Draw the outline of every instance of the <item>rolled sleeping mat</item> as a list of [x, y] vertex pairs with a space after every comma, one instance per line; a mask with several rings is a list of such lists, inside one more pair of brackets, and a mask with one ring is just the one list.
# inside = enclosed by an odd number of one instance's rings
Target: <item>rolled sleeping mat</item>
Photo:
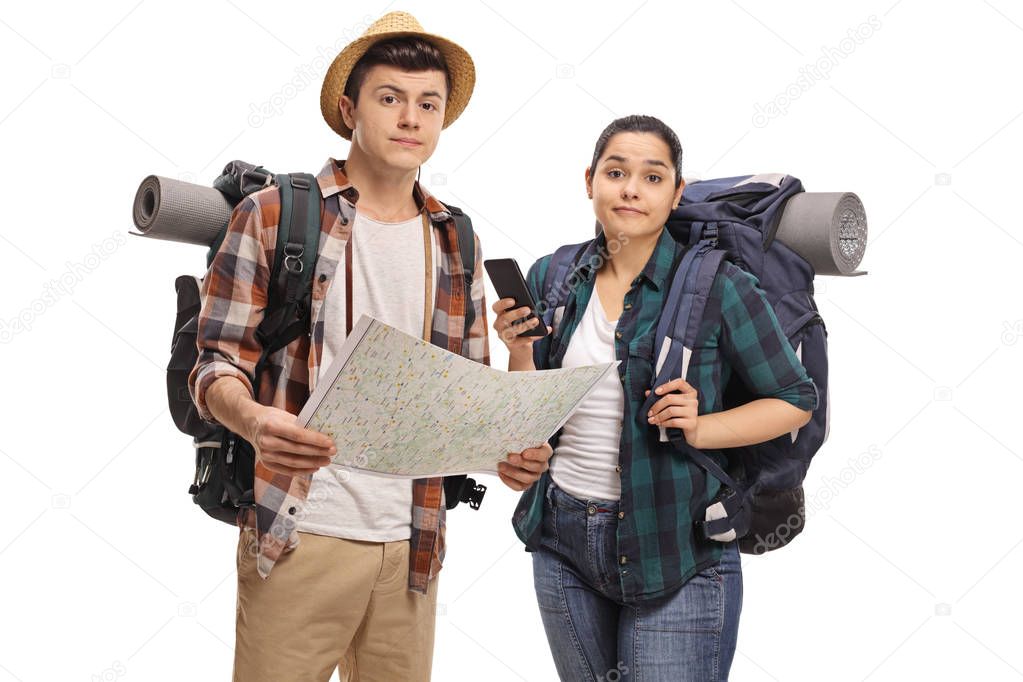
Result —
[[855, 276], [866, 274], [866, 271], [856, 271], [865, 253], [867, 238], [867, 224], [864, 207], [857, 195], [849, 192], [801, 192], [790, 197], [784, 206], [775, 237], [810, 263], [817, 275]]
[[154, 175], [150, 175], [143, 180], [137, 191], [133, 205], [133, 221], [140, 232], [131, 234], [210, 247], [220, 231], [230, 218], [233, 207], [221, 192], [214, 188]]

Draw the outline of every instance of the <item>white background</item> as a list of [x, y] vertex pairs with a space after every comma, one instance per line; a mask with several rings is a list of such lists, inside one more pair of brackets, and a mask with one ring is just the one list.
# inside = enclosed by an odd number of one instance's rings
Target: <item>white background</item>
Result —
[[[616, 115], [657, 114], [676, 129], [684, 145], [687, 178], [781, 171], [800, 177], [809, 191], [856, 191], [867, 207], [871, 234], [862, 279], [818, 278], [818, 301], [830, 332], [832, 430], [807, 479], [809, 527], [793, 545], [762, 558], [744, 557], [745, 599], [733, 680], [1014, 679], [1023, 675], [1020, 612], [1023, 531], [1017, 501], [1023, 470], [1019, 401], [1023, 324], [1016, 264], [1023, 254], [1016, 170], [1023, 136], [1023, 94], [1017, 84], [1023, 52], [1023, 9], [1015, 2], [675, 2], [562, 3], [546, 2], [382, 3], [127, 2], [6, 5], [0, 12], [0, 175], [5, 213], [0, 241], [4, 380], [0, 475], [6, 492], [0, 538], [0, 681], [230, 679], [234, 633], [236, 532], [205, 517], [186, 494], [193, 467], [190, 440], [174, 429], [165, 405], [164, 374], [175, 311], [174, 276], [202, 272], [202, 248], [130, 237], [130, 205], [140, 179], [151, 173], [207, 184], [235, 157], [278, 169], [315, 171], [348, 148], [319, 116], [319, 91], [325, 60], [386, 9], [410, 9], [426, 27], [462, 43], [476, 59], [478, 82], [471, 105], [445, 134], [422, 179], [439, 196], [471, 212], [487, 257], [515, 257], [525, 267], [558, 245], [592, 236], [593, 217], [581, 181], [597, 135]], [[441, 578], [434, 672], [437, 680], [556, 680], [533, 594], [530, 560], [509, 527], [516, 495], [493, 479], [482, 511], [461, 508], [449, 515], [449, 553]], [[785, 113], [754, 121], [757, 107], [783, 101]], [[802, 69], [820, 63], [830, 74], [798, 85]], [[46, 303], [46, 283], [63, 279], [71, 285]], [[507, 355], [493, 334], [493, 365], [504, 368]], [[252, 116], [269, 100], [279, 105], [269, 116]]]

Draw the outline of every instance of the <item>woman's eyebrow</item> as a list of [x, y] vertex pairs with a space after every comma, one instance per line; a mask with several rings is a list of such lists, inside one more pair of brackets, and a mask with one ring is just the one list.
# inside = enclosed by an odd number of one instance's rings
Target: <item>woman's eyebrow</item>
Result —
[[[628, 158], [618, 155], [611, 155], [605, 158], [605, 163], [607, 162], [628, 163]], [[659, 166], [669, 170], [669, 165], [660, 160], [654, 159], [648, 159], [644, 162], [648, 165]]]

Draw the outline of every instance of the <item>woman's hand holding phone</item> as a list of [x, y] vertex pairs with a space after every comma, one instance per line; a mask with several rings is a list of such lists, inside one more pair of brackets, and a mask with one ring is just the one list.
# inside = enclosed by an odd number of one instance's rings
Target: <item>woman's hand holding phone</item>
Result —
[[552, 332], [550, 326], [543, 326], [543, 321], [532, 312], [536, 306], [515, 259], [506, 258], [485, 260], [484, 265], [500, 299], [491, 306], [496, 316], [493, 326], [499, 337], [509, 351], [509, 371], [527, 371], [536, 369], [532, 359], [532, 343]]
[[499, 337], [513, 356], [531, 355], [533, 342], [544, 337], [524, 335], [523, 332], [534, 328], [543, 322], [537, 317], [521, 322], [533, 313], [529, 306], [515, 307], [516, 301], [512, 298], [501, 298], [492, 305], [492, 310], [497, 316], [494, 322], [493, 326]]

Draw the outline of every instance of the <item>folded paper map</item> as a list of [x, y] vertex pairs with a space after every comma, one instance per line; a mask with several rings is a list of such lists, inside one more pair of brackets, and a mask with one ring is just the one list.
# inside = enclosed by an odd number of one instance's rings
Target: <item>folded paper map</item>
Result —
[[496, 473], [497, 465], [507, 454], [542, 445], [564, 424], [576, 408], [619, 361], [590, 366], [527, 372], [504, 372], [447, 351], [363, 314], [298, 416], [301, 425], [331, 436], [337, 447], [334, 465], [391, 476], [414, 478], [467, 473]]

